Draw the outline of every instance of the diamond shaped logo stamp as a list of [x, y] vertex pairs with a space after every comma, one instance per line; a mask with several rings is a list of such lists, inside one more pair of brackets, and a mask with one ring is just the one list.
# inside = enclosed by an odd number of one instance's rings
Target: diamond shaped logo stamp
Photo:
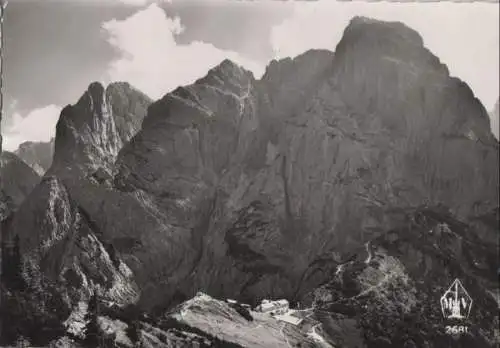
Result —
[[442, 313], [445, 319], [456, 321], [451, 325], [447, 325], [445, 328], [447, 334], [454, 335], [468, 334], [470, 328], [466, 325], [457, 325], [457, 321], [463, 321], [468, 318], [471, 310], [473, 301], [472, 299], [462, 284], [459, 279], [455, 279], [451, 285], [441, 298], [440, 301]]
[[440, 300], [442, 312], [445, 319], [453, 319], [464, 320], [468, 318], [472, 305], [473, 301], [462, 284], [459, 279], [455, 279], [455, 280], [448, 289], [443, 295]]

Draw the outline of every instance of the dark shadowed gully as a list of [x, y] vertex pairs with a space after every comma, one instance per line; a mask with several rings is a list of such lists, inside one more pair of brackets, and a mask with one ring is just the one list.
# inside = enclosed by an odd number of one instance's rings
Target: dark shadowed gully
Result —
[[[15, 276], [1, 287], [18, 315], [4, 327], [4, 345], [16, 335], [13, 324], [35, 345], [57, 340], [63, 346], [87, 345], [94, 331], [110, 346], [178, 347], [429, 347], [494, 347], [498, 342], [498, 216], [499, 144], [491, 132], [488, 114], [465, 83], [450, 76], [447, 67], [425, 47], [419, 34], [405, 25], [354, 17], [335, 51], [311, 50], [295, 58], [271, 62], [261, 80], [227, 59], [191, 85], [180, 87], [154, 102], [125, 82], [106, 86], [94, 82], [76, 103], [64, 108], [59, 119], [51, 162], [39, 154], [35, 144], [25, 144], [18, 152], [43, 178], [11, 154], [2, 154], [2, 181], [3, 252], [7, 252], [18, 235], [23, 286]], [[466, 320], [449, 322], [442, 316], [441, 297], [457, 278], [474, 301]], [[294, 308], [286, 314], [272, 316], [254, 308], [264, 299], [287, 299]], [[53, 294], [36, 305], [25, 293]], [[30, 335], [29, 328], [46, 325], [48, 334]], [[447, 326], [467, 327], [467, 332], [451, 335]], [[58, 305], [48, 311], [49, 300]]]

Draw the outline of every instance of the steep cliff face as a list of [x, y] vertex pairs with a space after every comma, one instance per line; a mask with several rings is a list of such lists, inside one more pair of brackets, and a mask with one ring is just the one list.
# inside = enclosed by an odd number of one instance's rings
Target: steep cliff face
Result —
[[[176, 278], [184, 271], [187, 294], [201, 288], [219, 296], [239, 294], [248, 300], [265, 295], [290, 296], [298, 288], [303, 271], [320, 255], [356, 246], [399, 222], [395, 209], [416, 206], [424, 202], [445, 204], [462, 218], [477, 209], [494, 208], [498, 203], [498, 161], [498, 144], [492, 136], [486, 111], [464, 83], [450, 76], [445, 66], [425, 48], [419, 34], [399, 23], [385, 23], [357, 17], [348, 26], [335, 54], [322, 51], [311, 51], [293, 60], [288, 59], [270, 64], [262, 80], [256, 81], [245, 71], [226, 61], [192, 86], [180, 88], [152, 105], [140, 131], [118, 156], [115, 186], [121, 190], [144, 194], [149, 210], [155, 211], [161, 224], [168, 223], [171, 238], [185, 241], [190, 234], [190, 254], [185, 247], [169, 249], [168, 258], [171, 264], [192, 264], [191, 268], [176, 267]], [[149, 244], [147, 235], [142, 234], [141, 241]]]
[[3, 152], [0, 156], [0, 176], [2, 179], [2, 186], [0, 192], [0, 220], [2, 220], [19, 207], [19, 206], [40, 181], [40, 177], [27, 165], [18, 157], [14, 154], [9, 152]]
[[[227, 60], [190, 86], [180, 87], [149, 106], [140, 130], [135, 134], [146, 111], [147, 99], [124, 84], [113, 84], [106, 89], [94, 82], [77, 104], [64, 108], [57, 126], [54, 161], [46, 177], [56, 176], [76, 208], [72, 220], [81, 215], [93, 234], [103, 243], [111, 243], [135, 275], [145, 307], [170, 306], [201, 290], [218, 297], [232, 297], [252, 303], [263, 297], [298, 298], [328, 278], [344, 252], [358, 246], [401, 223], [401, 211], [426, 203], [446, 205], [463, 220], [498, 207], [498, 142], [493, 139], [486, 111], [463, 82], [449, 76], [446, 67], [424, 47], [419, 34], [403, 25], [356, 18], [349, 24], [335, 54], [327, 51], [310, 51], [296, 58], [271, 62], [262, 80], [255, 80], [251, 73]], [[26, 203], [10, 229], [20, 234], [37, 224], [21, 227], [47, 206]], [[324, 271], [308, 277], [312, 265], [324, 264]], [[50, 201], [50, 195], [37, 193], [29, 201]], [[486, 228], [481, 236], [492, 241], [495, 233]], [[50, 235], [56, 230], [49, 226], [39, 234]]]
[[22, 143], [19, 147], [14, 153], [20, 158], [34, 170], [38, 175], [43, 176], [50, 167], [52, 163], [52, 161], [54, 150], [54, 144], [55, 138], [53, 138], [48, 142], [28, 142]]
[[[335, 58], [335, 78], [341, 98], [352, 111], [354, 117], [363, 130], [362, 122], [372, 122], [378, 120], [383, 131], [388, 132], [389, 156], [384, 156], [389, 177], [412, 186], [412, 193], [401, 193], [402, 199], [412, 201], [428, 197], [433, 201], [440, 201], [450, 206], [461, 216], [470, 210], [475, 202], [490, 200], [493, 207], [498, 203], [498, 194], [491, 192], [490, 188], [498, 184], [498, 143], [492, 135], [487, 112], [465, 83], [449, 75], [445, 66], [422, 45], [422, 41], [417, 33], [401, 24], [375, 22], [369, 19], [357, 18], [352, 21], [337, 48]], [[461, 158], [457, 159], [458, 152]]]
[[[57, 126], [54, 160], [43, 180], [34, 190], [31, 197], [22, 204], [18, 212], [3, 223], [3, 236], [7, 241], [19, 236], [23, 262], [23, 276], [30, 289], [39, 289], [31, 304], [36, 307], [37, 301], [44, 301], [43, 293], [54, 293], [61, 298], [57, 306], [58, 320], [62, 320], [71, 332], [78, 335], [83, 325], [82, 320], [89, 296], [96, 293], [102, 300], [121, 306], [136, 302], [140, 293], [131, 270], [122, 260], [114, 246], [107, 241], [101, 229], [96, 225], [76, 198], [87, 197], [97, 204], [106, 194], [106, 178], [110, 177], [115, 156], [121, 147], [140, 127], [149, 99], [125, 83], [114, 83], [105, 90], [99, 83], [93, 83], [77, 104], [64, 108]], [[50, 308], [50, 304], [43, 303], [44, 307]], [[45, 284], [42, 291], [38, 284]], [[22, 322], [17, 324], [26, 330]], [[43, 311], [36, 314], [43, 317]]]
[[[134, 231], [135, 236], [140, 238], [141, 244], [149, 247], [142, 252], [141, 263], [145, 262], [154, 275], [178, 283], [180, 291], [192, 297], [198, 287], [207, 288], [219, 293], [226, 293], [231, 286], [231, 278], [241, 284], [250, 279], [252, 275], [236, 276], [242, 272], [226, 262], [224, 227], [231, 218], [232, 206], [227, 209], [225, 205], [241, 205], [240, 196], [228, 201], [229, 196], [236, 188], [246, 165], [240, 161], [253, 141], [258, 126], [256, 81], [250, 73], [229, 61], [225, 61], [191, 86], [179, 88], [151, 106], [140, 133], [129, 143], [118, 159], [115, 187], [138, 194], [144, 213], [155, 216], [156, 222], [155, 233]], [[173, 295], [173, 288], [165, 281], [163, 292]], [[151, 262], [151, 257], [163, 257], [163, 263]], [[162, 231], [162, 244], [157, 242], [158, 230]], [[145, 278], [149, 288], [152, 284], [151, 279]]]
[[53, 162], [49, 172], [60, 174], [65, 170], [77, 167], [85, 172], [94, 172], [99, 169], [110, 172], [115, 159], [124, 142], [128, 141], [133, 134], [138, 130], [146, 113], [147, 108], [150, 102], [149, 98], [126, 83], [115, 83], [110, 85], [105, 89], [102, 84], [94, 81], [75, 105], [68, 105], [62, 111], [56, 129], [55, 148]]
[[[326, 252], [333, 247], [338, 250], [371, 238], [397, 222], [398, 216], [391, 213], [396, 208], [416, 206], [422, 202], [446, 204], [462, 218], [470, 212], [485, 206], [492, 208], [498, 205], [498, 193], [490, 189], [498, 186], [498, 146], [491, 133], [485, 110], [465, 84], [449, 76], [446, 68], [424, 47], [418, 34], [401, 24], [380, 22], [356, 17], [345, 30], [345, 35], [337, 47], [334, 59], [305, 101], [281, 117], [275, 128], [280, 129], [275, 157], [282, 161], [283, 201], [278, 211], [285, 212], [289, 225], [298, 226], [308, 238], [301, 242], [306, 254]], [[266, 118], [267, 113], [261, 110], [259, 114]]]
[[60, 289], [68, 309], [78, 309], [80, 302], [85, 302], [93, 293], [98, 293], [101, 298], [120, 305], [135, 303], [140, 292], [133, 279], [133, 275], [129, 268], [120, 258], [113, 246], [103, 241], [102, 232], [95, 226], [73, 200], [63, 183], [55, 177], [47, 176], [35, 189], [31, 196], [5, 224], [8, 239], [18, 235], [21, 241], [20, 245], [24, 266], [24, 276], [29, 283], [42, 278]]

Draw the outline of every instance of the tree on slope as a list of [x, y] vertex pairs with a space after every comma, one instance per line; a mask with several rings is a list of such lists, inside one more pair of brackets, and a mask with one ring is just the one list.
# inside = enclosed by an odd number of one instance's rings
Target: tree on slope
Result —
[[91, 348], [99, 347], [100, 335], [100, 329], [98, 321], [98, 308], [99, 304], [98, 302], [98, 298], [95, 293], [89, 300], [87, 312], [85, 316], [85, 320], [87, 323], [85, 327], [84, 334], [85, 332], [85, 338], [84, 342], [87, 347]]

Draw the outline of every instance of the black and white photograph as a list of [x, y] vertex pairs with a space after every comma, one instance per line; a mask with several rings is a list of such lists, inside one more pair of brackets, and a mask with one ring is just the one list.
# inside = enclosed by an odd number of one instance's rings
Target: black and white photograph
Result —
[[0, 0], [0, 348], [105, 348], [496, 348], [500, 346], [500, 204], [499, 199], [500, 1], [391, 0], [387, 1], [311, 0]]

